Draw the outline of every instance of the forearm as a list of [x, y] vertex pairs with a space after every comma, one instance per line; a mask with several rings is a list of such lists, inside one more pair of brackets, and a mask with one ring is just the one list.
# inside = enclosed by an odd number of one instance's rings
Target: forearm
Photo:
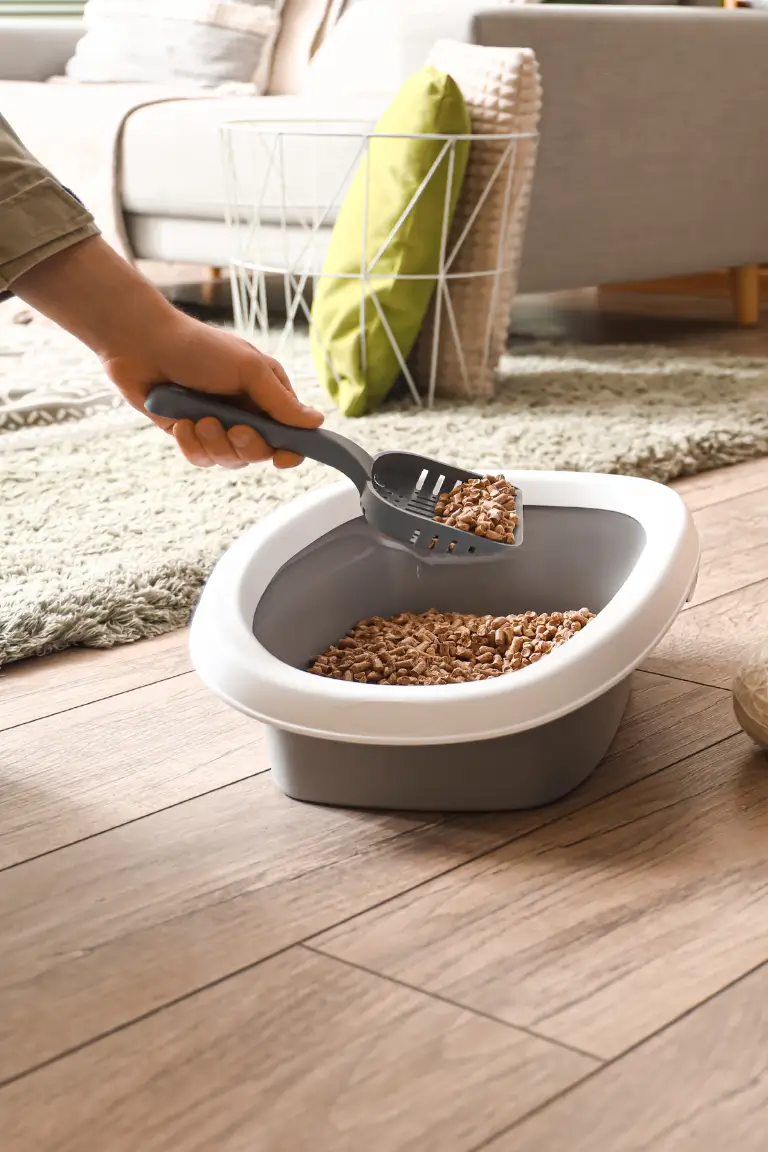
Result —
[[69, 246], [32, 268], [14, 281], [13, 290], [21, 299], [71, 333], [101, 356], [131, 355], [140, 344], [145, 350], [151, 345], [154, 333], [174, 322], [179, 315], [162, 294], [97, 236]]

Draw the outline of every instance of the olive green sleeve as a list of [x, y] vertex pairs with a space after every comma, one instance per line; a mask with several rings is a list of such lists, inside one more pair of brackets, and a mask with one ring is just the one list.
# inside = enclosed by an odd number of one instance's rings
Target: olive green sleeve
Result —
[[15, 279], [57, 252], [99, 232], [92, 216], [75, 197], [56, 180], [26, 149], [5, 120], [0, 115], [0, 290], [8, 288]]

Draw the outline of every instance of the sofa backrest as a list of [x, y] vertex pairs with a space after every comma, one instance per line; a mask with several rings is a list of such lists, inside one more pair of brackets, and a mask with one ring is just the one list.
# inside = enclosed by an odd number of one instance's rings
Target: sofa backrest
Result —
[[27, 81], [42, 82], [54, 76], [62, 75], [79, 39], [85, 33], [81, 20], [4, 18], [0, 24], [0, 81]]

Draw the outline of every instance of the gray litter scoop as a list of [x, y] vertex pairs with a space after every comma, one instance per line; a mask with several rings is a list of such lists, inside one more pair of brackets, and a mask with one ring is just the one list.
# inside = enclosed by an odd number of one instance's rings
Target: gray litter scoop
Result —
[[406, 546], [435, 555], [498, 555], [521, 544], [523, 537], [523, 510], [520, 489], [515, 489], [515, 508], [518, 518], [514, 543], [495, 540], [433, 520], [439, 495], [452, 491], [458, 482], [482, 478], [481, 474], [458, 468], [415, 453], [399, 451], [385, 451], [373, 457], [352, 440], [327, 429], [309, 430], [283, 424], [263, 414], [248, 411], [208, 394], [193, 391], [174, 384], [161, 384], [151, 390], [145, 406], [152, 415], [174, 420], [189, 419], [196, 422], [206, 417], [216, 417], [227, 430], [239, 425], [251, 426], [272, 449], [283, 449], [332, 467], [352, 480], [360, 494], [362, 512], [368, 522], [384, 535]]

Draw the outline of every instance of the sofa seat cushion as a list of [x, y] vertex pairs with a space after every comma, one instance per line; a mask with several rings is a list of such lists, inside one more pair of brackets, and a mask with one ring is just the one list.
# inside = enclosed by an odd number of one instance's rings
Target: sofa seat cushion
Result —
[[[274, 97], [222, 97], [192, 100], [137, 110], [129, 119], [124, 129], [122, 159], [122, 200], [125, 211], [130, 215], [219, 221], [224, 218], [227, 196], [221, 137], [222, 125], [233, 120], [263, 122], [266, 131], [317, 134], [317, 121], [334, 121], [334, 132], [353, 134], [346, 139], [329, 136], [322, 149], [308, 149], [305, 139], [286, 139], [284, 146], [300, 159], [302, 150], [307, 152], [307, 162], [284, 164], [294, 186], [285, 188], [289, 223], [297, 218], [290, 205], [306, 207], [313, 203], [323, 208], [338, 196], [339, 182], [360, 148], [355, 136], [372, 130], [383, 106], [380, 97], [356, 102], [352, 118], [348, 98], [311, 101], [294, 96]], [[254, 150], [255, 142], [250, 131], [238, 136], [237, 148]], [[270, 204], [279, 204], [280, 188], [273, 188], [268, 195]], [[280, 177], [275, 164], [274, 181]]]

